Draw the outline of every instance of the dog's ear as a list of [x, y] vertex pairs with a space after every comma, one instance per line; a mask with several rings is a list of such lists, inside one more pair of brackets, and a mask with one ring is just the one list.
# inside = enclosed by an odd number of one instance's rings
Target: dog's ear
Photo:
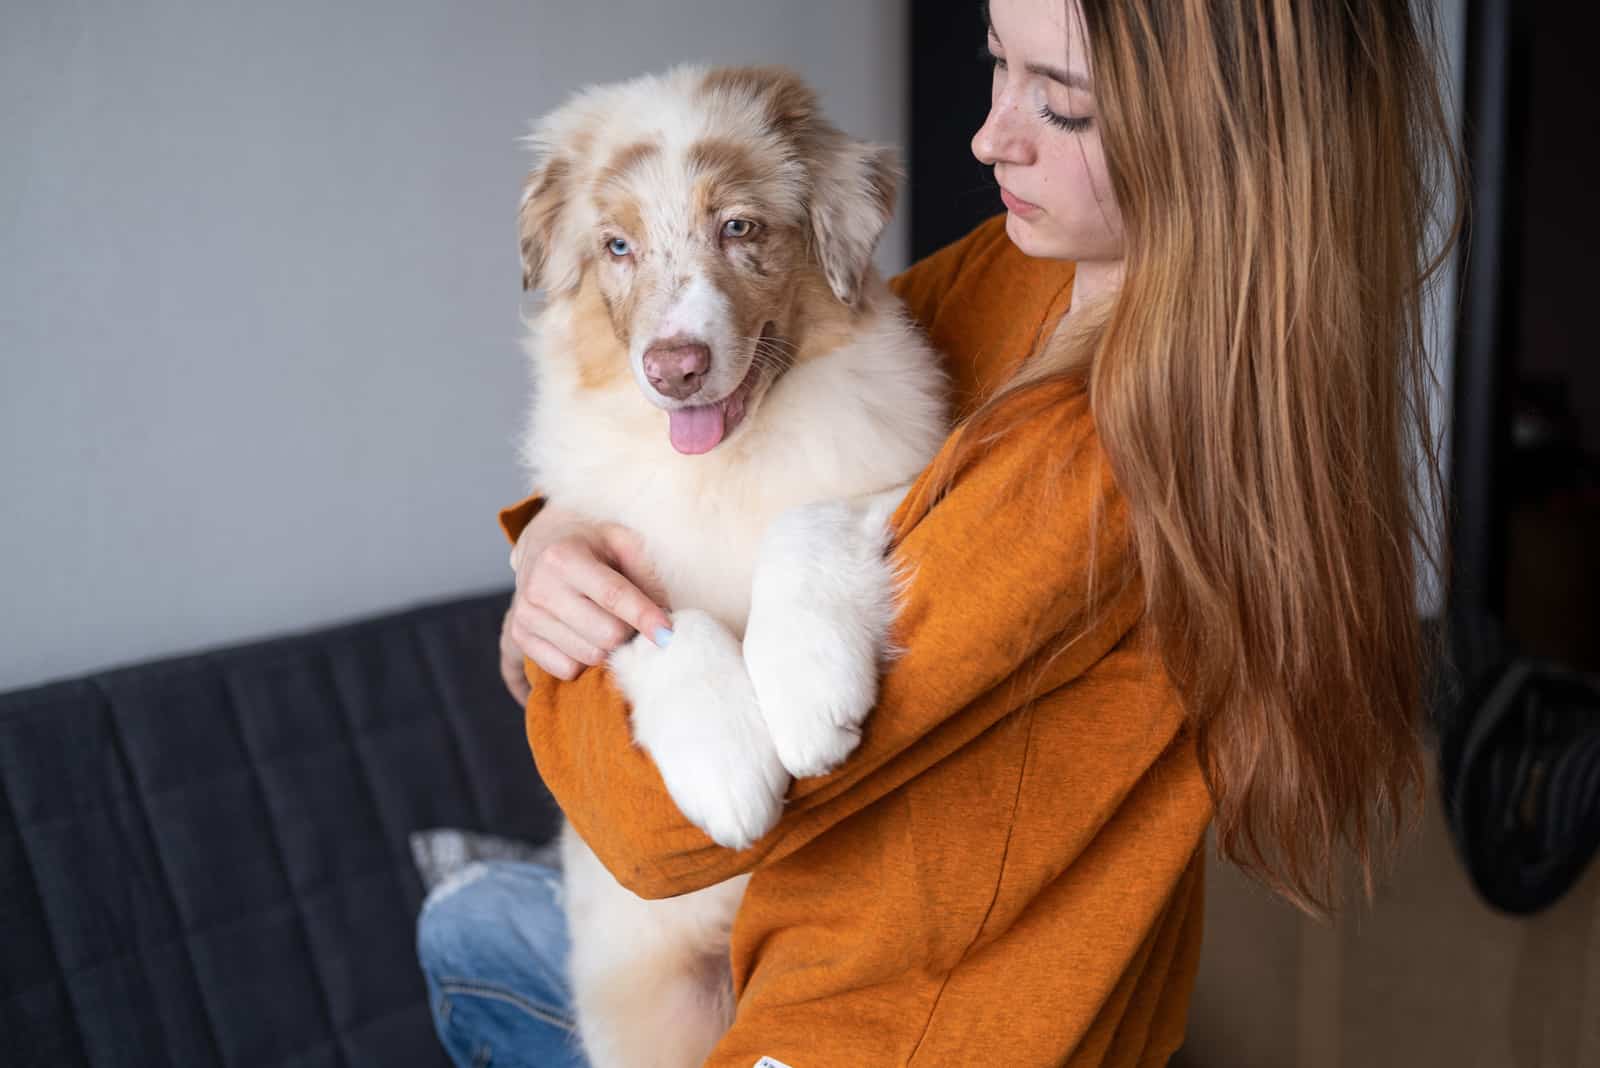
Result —
[[563, 237], [561, 224], [574, 181], [574, 163], [569, 159], [535, 143], [536, 163], [525, 182], [518, 218], [524, 290], [542, 289], [549, 293], [567, 292], [577, 287], [581, 275], [582, 262], [573, 252], [570, 239]]
[[877, 243], [892, 214], [900, 175], [896, 153], [891, 149], [852, 140], [822, 117], [816, 94], [797, 73], [782, 67], [737, 67], [712, 70], [707, 76], [707, 89], [730, 100], [761, 107], [767, 128], [787, 142], [792, 158], [807, 169], [810, 187], [809, 213], [812, 243], [833, 293], [846, 304], [855, 304]]
[[817, 138], [819, 153], [814, 163], [811, 221], [815, 245], [830, 288], [844, 304], [856, 303], [876, 245], [893, 214], [900, 175], [898, 156], [892, 148], [856, 141], [830, 128]]

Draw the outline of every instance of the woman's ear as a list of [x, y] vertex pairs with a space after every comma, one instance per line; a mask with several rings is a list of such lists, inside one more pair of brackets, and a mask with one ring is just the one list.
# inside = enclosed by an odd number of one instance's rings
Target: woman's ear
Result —
[[534, 142], [539, 159], [525, 181], [518, 218], [524, 290], [541, 289], [549, 293], [567, 292], [576, 288], [581, 276], [582, 261], [571, 235], [564, 232], [562, 225], [575, 177], [573, 162], [550, 147]]
[[878, 240], [893, 214], [900, 175], [897, 152], [890, 147], [855, 141], [830, 128], [815, 140], [818, 156], [813, 162], [813, 188], [810, 215], [815, 246], [831, 290], [846, 305], [856, 304]]

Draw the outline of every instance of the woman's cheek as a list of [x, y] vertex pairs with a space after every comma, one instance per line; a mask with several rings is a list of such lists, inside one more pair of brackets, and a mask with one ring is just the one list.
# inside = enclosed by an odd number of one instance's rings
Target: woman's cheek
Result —
[[[1058, 158], [1044, 185], [1051, 217], [1059, 223], [1060, 239], [1076, 246], [1079, 242], [1086, 214], [1084, 202], [1085, 185], [1082, 159], [1063, 154], [1067, 158]], [[1070, 254], [1070, 250], [1065, 250], [1063, 254]]]

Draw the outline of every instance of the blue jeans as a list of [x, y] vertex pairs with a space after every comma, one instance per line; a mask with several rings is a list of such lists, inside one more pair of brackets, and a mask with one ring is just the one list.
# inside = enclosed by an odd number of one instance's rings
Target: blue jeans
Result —
[[464, 1068], [588, 1068], [575, 1033], [571, 991], [566, 972], [569, 945], [559, 872], [539, 864], [505, 861], [473, 864], [436, 888], [425, 901], [418, 922], [418, 952], [439, 1037], [455, 1064]]

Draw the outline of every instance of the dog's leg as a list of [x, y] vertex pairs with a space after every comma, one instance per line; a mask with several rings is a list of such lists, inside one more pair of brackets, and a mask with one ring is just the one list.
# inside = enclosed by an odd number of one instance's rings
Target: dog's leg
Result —
[[745, 660], [764, 720], [783, 766], [796, 778], [822, 774], [839, 765], [859, 743], [862, 724], [876, 700], [880, 665], [887, 654], [899, 583], [886, 556], [888, 521], [908, 487], [853, 500], [825, 502], [795, 508], [783, 514], [765, 534], [758, 555], [744, 645]]
[[665, 650], [637, 638], [613, 653], [609, 666], [632, 707], [633, 737], [653, 758], [668, 790], [682, 813], [720, 845], [742, 850], [761, 837], [777, 822], [790, 778], [778, 756], [757, 704], [738, 639], [704, 611], [682, 610], [673, 615], [673, 637]]
[[686, 969], [675, 959], [629, 959], [626, 967], [598, 977], [578, 994], [580, 1035], [587, 1058], [594, 1068], [699, 1068], [731, 1024], [733, 1000], [730, 989], [712, 987], [710, 979], [717, 962], [698, 961]]
[[593, 1068], [690, 1068], [701, 1065], [732, 1021], [734, 1009], [727, 953], [727, 930], [744, 884], [727, 884], [667, 901], [642, 901], [617, 883], [569, 827], [562, 842], [571, 946], [569, 968], [579, 1039]]

